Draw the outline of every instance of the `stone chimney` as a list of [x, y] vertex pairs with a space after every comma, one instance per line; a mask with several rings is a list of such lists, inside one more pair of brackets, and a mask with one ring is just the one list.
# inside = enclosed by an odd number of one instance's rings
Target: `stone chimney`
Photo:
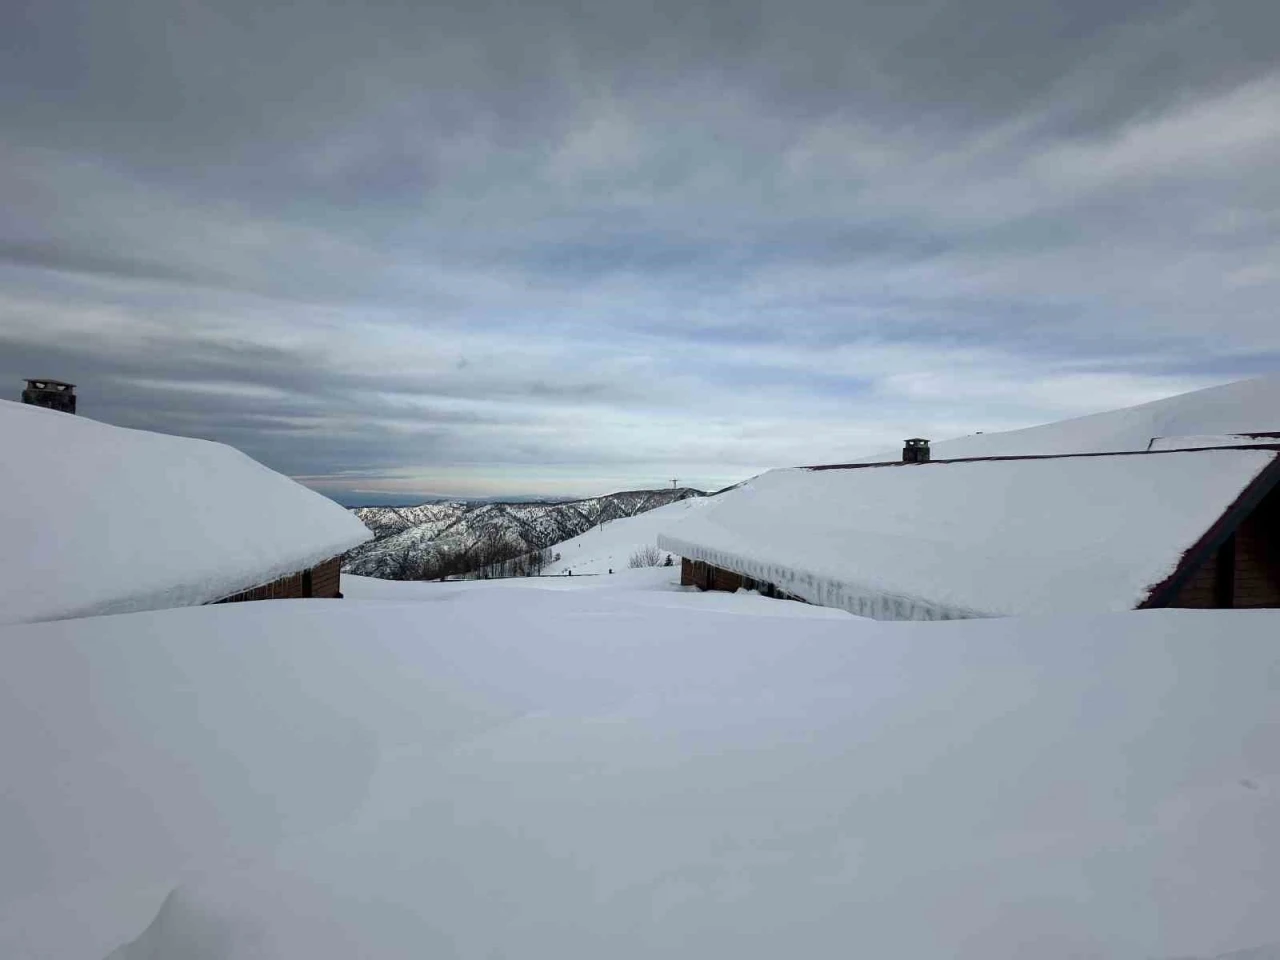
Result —
[[905, 463], [925, 463], [930, 461], [931, 457], [930, 453], [929, 440], [921, 438], [910, 438], [905, 441], [901, 460]]
[[27, 388], [22, 391], [22, 402], [72, 414], [76, 414], [76, 398], [74, 384], [48, 379], [27, 379]]

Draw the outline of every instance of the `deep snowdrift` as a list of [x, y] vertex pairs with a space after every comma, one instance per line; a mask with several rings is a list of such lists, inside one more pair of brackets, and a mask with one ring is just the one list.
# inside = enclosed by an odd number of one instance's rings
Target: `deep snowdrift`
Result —
[[293, 601], [178, 610], [0, 628], [0, 759], [0, 957], [96, 957], [153, 958], [684, 957], [1149, 957], [1214, 954], [1280, 940], [1280, 726], [1276, 722], [1280, 614], [1273, 612], [1161, 612], [1055, 619], [896, 624], [802, 615], [803, 605], [761, 602], [751, 612], [693, 611], [698, 594], [617, 591], [404, 585], [400, 601]]
[[344, 508], [223, 444], [121, 428], [29, 405], [0, 401], [0, 545], [0, 624], [207, 603], [324, 561], [371, 537], [369, 531]]
[[[349, 575], [343, 577], [344, 594], [348, 601], [405, 602], [436, 602], [452, 598], [463, 592], [482, 591], [495, 603], [505, 603], [504, 590], [568, 592], [589, 591], [603, 595], [619, 594], [627, 609], [637, 614], [644, 608], [661, 607], [688, 611], [695, 614], [713, 611], [745, 615], [834, 619], [846, 620], [850, 615], [843, 610], [807, 604], [781, 603], [752, 591], [703, 593], [694, 588], [680, 586], [680, 570], [678, 566], [619, 570], [612, 574], [591, 574], [568, 576], [514, 577], [497, 580], [449, 581], [393, 581]], [[605, 601], [601, 595], [592, 602]]]

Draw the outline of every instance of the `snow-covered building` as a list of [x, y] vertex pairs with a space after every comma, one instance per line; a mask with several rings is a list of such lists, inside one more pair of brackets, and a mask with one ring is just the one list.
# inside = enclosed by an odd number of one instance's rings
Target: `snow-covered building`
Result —
[[776, 470], [728, 492], [659, 536], [658, 546], [682, 556], [682, 583], [706, 589], [757, 589], [878, 619], [941, 619], [1172, 607], [1280, 607], [1280, 444], [1258, 445], [1197, 445], [1198, 449], [1122, 453], [946, 459], [915, 463], [848, 464]]
[[339, 555], [372, 535], [353, 515], [335, 503], [223, 444], [121, 428], [37, 406], [0, 401], [0, 544], [0, 623], [28, 622], [237, 600], [340, 596]]

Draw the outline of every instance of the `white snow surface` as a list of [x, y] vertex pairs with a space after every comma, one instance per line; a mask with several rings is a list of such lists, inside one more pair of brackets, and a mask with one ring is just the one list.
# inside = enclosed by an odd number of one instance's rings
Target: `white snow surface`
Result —
[[383, 600], [291, 601], [170, 610], [0, 628], [0, 759], [0, 957], [135, 960], [332, 960], [436, 957], [675, 958], [878, 957], [974, 960], [1210, 956], [1246, 949], [1273, 958], [1280, 931], [1280, 726], [1276, 722], [1280, 614], [1275, 611], [1162, 611], [1056, 618], [884, 624], [729, 594], [700, 609], [704, 595], [665, 589], [654, 570], [557, 586], [368, 584]]
[[121, 428], [29, 405], [0, 401], [0, 439], [5, 449], [0, 468], [0, 622], [24, 622], [207, 603], [313, 565], [341, 553], [372, 536], [362, 523], [339, 505], [223, 444]]
[[1272, 450], [1218, 450], [1037, 460], [940, 463], [823, 470], [788, 469], [770, 472], [713, 499], [703, 510], [667, 530], [658, 540], [661, 548], [765, 581], [808, 601], [876, 619], [935, 619], [1133, 609], [1174, 570], [1183, 555], [1277, 454]]
[[[659, 532], [676, 521], [698, 512], [712, 502], [713, 498], [697, 497], [675, 502], [632, 517], [614, 519], [579, 536], [560, 543], [551, 548], [553, 554], [559, 554], [561, 559], [547, 564], [542, 571], [546, 576], [562, 575], [572, 571], [574, 575], [607, 574], [609, 570], [619, 571], [627, 569], [631, 557], [643, 547], [656, 545]], [[673, 562], [678, 566], [680, 558], [673, 556]]]
[[1222, 435], [1153, 437], [1147, 449], [1154, 451], [1161, 451], [1239, 446], [1280, 445], [1280, 435], [1271, 435], [1226, 434]]
[[[1018, 430], [979, 434], [931, 443], [933, 459], [998, 456], [1042, 455], [1146, 450], [1153, 437], [1190, 437], [1280, 430], [1280, 376], [1270, 376], [1204, 389], [1140, 405]], [[874, 462], [900, 460], [901, 447], [853, 462]]]
[[464, 592], [481, 591], [496, 602], [504, 602], [504, 591], [592, 592], [602, 596], [621, 595], [629, 607], [659, 607], [700, 612], [714, 611], [738, 614], [847, 620], [846, 611], [806, 604], [781, 604], [754, 591], [704, 593], [696, 588], [680, 586], [680, 567], [660, 567], [616, 570], [614, 574], [563, 575], [462, 581], [395, 581], [352, 575], [343, 575], [343, 594], [348, 601], [416, 602], [449, 600]]

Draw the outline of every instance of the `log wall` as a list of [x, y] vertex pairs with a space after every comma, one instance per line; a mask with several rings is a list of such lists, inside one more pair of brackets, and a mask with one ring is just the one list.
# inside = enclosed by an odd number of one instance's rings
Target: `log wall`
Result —
[[341, 598], [340, 586], [341, 564], [340, 558], [335, 557], [307, 570], [296, 572], [216, 601], [216, 603], [225, 603], [280, 599], [325, 598]]

